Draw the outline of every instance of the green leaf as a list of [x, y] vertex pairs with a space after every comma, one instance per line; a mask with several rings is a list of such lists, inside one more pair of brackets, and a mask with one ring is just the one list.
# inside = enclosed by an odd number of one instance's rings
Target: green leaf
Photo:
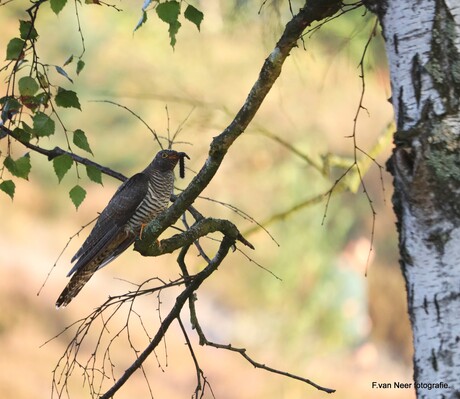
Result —
[[18, 38], [12, 38], [7, 45], [6, 60], [16, 60], [21, 57], [22, 53], [23, 55], [23, 50], [25, 46], [25, 43], [22, 39]]
[[63, 89], [63, 88], [59, 87], [58, 90], [57, 94], [55, 97], [55, 101], [58, 106], [66, 108], [71, 108], [69, 107], [77, 108], [81, 110], [81, 108], [77, 94], [73, 91]]
[[39, 137], [49, 136], [54, 134], [55, 126], [55, 122], [47, 115], [42, 112], [37, 112], [33, 117], [33, 129], [36, 136]]
[[0, 104], [4, 105], [4, 108], [6, 108], [9, 110], [18, 110], [21, 108], [21, 104], [17, 101], [15, 97], [9, 96], [5, 96], [1, 98], [0, 99]]
[[19, 91], [22, 96], [33, 96], [39, 89], [39, 84], [33, 78], [29, 76], [25, 76], [25, 77], [20, 78], [18, 82]]
[[167, 1], [163, 3], [158, 4], [156, 8], [156, 12], [160, 19], [169, 24], [176, 22], [180, 13], [180, 3], [174, 0], [170, 0], [172, 1]]
[[28, 124], [23, 121], [21, 121], [22, 125], [22, 128], [27, 135], [30, 136], [30, 137], [35, 135], [34, 132], [33, 128], [31, 128]]
[[51, 9], [56, 13], [54, 14], [59, 14], [59, 12], [63, 9], [66, 4], [67, 0], [50, 0]]
[[92, 181], [102, 185], [102, 174], [100, 170], [96, 167], [91, 165], [86, 165], [86, 171], [88, 178]]
[[65, 77], [72, 83], [73, 83], [73, 80], [69, 77], [67, 73], [62, 67], [56, 66], [55, 67], [56, 71], [60, 74]]
[[44, 88], [44, 89], [49, 87], [49, 82], [47, 77], [40, 72], [38, 70], [37, 75], [37, 77], [41, 87]]
[[28, 40], [33, 40], [37, 39], [38, 35], [38, 34], [35, 28], [32, 24], [31, 21], [28, 21], [20, 20], [20, 35], [21, 39]]
[[64, 176], [72, 166], [73, 162], [72, 158], [68, 155], [67, 154], [63, 154], [53, 158], [53, 165], [56, 175], [58, 178], [59, 182], [61, 182]]
[[81, 187], [82, 186], [77, 185], [71, 189], [69, 193], [70, 197], [76, 208], [77, 210], [85, 198], [86, 196], [86, 190]]
[[18, 113], [22, 106], [14, 97], [7, 96], [0, 99], [0, 104], [2, 104], [3, 105], [1, 115], [1, 119], [4, 123], [8, 120], [12, 119], [13, 116]]
[[73, 143], [78, 147], [92, 154], [94, 154], [93, 153], [89, 145], [87, 138], [85, 134], [82, 130], [78, 129], [74, 131], [73, 138]]
[[29, 142], [31, 138], [31, 136], [30, 132], [27, 131], [18, 127], [17, 127], [12, 131], [21, 142]]
[[72, 62], [74, 57], [73, 54], [69, 56], [68, 59], [64, 62], [63, 66], [65, 66], [71, 63]]
[[22, 178], [27, 180], [31, 169], [30, 156], [31, 155], [27, 154], [22, 157], [16, 160], [14, 160], [9, 156], [6, 157], [3, 163], [4, 165], [12, 175]]
[[176, 41], [176, 35], [181, 25], [178, 19], [180, 12], [180, 5], [176, 0], [171, 0], [164, 3], [160, 3], [156, 8], [156, 12], [160, 19], [169, 24], [169, 28], [170, 44], [174, 48]]
[[171, 45], [174, 49], [176, 42], [176, 35], [179, 30], [180, 26], [181, 28], [181, 23], [178, 21], [174, 21], [176, 22], [171, 23], [168, 32], [169, 30], [170, 42]]
[[77, 65], [76, 72], [78, 76], [83, 69], [85, 65], [85, 62], [81, 60], [80, 59], [77, 63]]
[[15, 188], [15, 183], [11, 180], [6, 180], [1, 183], [0, 184], [0, 190], [1, 190], [10, 196], [12, 200], [14, 198]]
[[147, 14], [145, 10], [142, 10], [142, 15], [135, 27], [134, 30], [134, 32], [138, 30], [147, 20]]
[[35, 100], [37, 104], [44, 105], [45, 107], [46, 108], [50, 98], [49, 94], [45, 92], [41, 92], [35, 96]]
[[202, 21], [203, 21], [204, 15], [201, 11], [191, 5], [188, 5], [186, 9], [184, 14], [185, 18], [193, 23], [197, 26], [198, 30], [200, 30], [200, 26]]

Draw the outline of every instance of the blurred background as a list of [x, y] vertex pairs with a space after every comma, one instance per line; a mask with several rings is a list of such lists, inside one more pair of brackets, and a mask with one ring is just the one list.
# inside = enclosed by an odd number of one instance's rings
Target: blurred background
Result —
[[[404, 283], [399, 269], [395, 223], [391, 203], [392, 185], [389, 174], [374, 163], [365, 168], [365, 184], [376, 213], [374, 228], [370, 203], [360, 186], [355, 194], [338, 189], [327, 206], [324, 194], [353, 161], [353, 122], [358, 106], [362, 85], [358, 66], [375, 20], [361, 9], [330, 22], [314, 33], [308, 33], [286, 62], [282, 73], [251, 125], [232, 147], [217, 175], [194, 206], [207, 216], [231, 219], [257, 250], [244, 248], [229, 255], [222, 266], [198, 291], [197, 314], [209, 339], [243, 348], [257, 361], [310, 379], [321, 385], [336, 389], [335, 398], [415, 398], [413, 390], [372, 390], [372, 382], [412, 382], [411, 343]], [[123, 10], [90, 4], [78, 8], [85, 49], [85, 68], [77, 78], [74, 64], [65, 67], [74, 84], [50, 68], [50, 80], [78, 93], [83, 110], [61, 109], [61, 119], [68, 130], [83, 129], [87, 135], [96, 161], [129, 176], [145, 167], [159, 148], [148, 129], [125, 109], [100, 101], [111, 100], [132, 109], [162, 137], [178, 133], [175, 148], [190, 155], [185, 179], [176, 180], [177, 190], [184, 188], [205, 161], [210, 141], [232, 121], [290, 16], [288, 2], [203, 0], [195, 5], [206, 14], [200, 30], [183, 19], [174, 51], [169, 45], [168, 26], [151, 12], [147, 23], [133, 34], [141, 13], [142, 2], [116, 3]], [[0, 398], [50, 397], [53, 370], [70, 341], [72, 329], [43, 346], [68, 325], [88, 314], [111, 295], [124, 293], [145, 280], [157, 276], [165, 280], [178, 278], [177, 254], [148, 259], [130, 250], [96, 275], [68, 308], [56, 311], [53, 304], [67, 282], [71, 258], [88, 233], [88, 229], [68, 241], [104, 207], [120, 182], [104, 175], [102, 186], [88, 180], [80, 167], [81, 180], [73, 168], [59, 184], [48, 159], [31, 152], [32, 170], [28, 181], [16, 179], [15, 201], [0, 192]], [[328, 395], [300, 382], [257, 370], [236, 354], [199, 345], [194, 331], [188, 330], [198, 359], [216, 398], [322, 398]], [[393, 114], [388, 99], [391, 94], [382, 39], [378, 33], [373, 39], [365, 59], [366, 92], [356, 131], [359, 148], [372, 154], [383, 168], [391, 150], [391, 137], [385, 135]], [[196, 384], [194, 365], [177, 322], [168, 332], [166, 342], [145, 366], [154, 398], [190, 398]], [[41, 62], [61, 66], [70, 55], [80, 56], [82, 46], [74, 5], [69, 3], [57, 17], [45, 3], [39, 14], [37, 48]], [[27, 19], [27, 1], [18, 0], [0, 7], [0, 54], [5, 54], [7, 42], [18, 34], [18, 19]], [[152, 335], [159, 321], [158, 306], [166, 316], [178, 290], [140, 299], [136, 308]], [[116, 376], [123, 372], [136, 357], [122, 337], [112, 345]], [[149, 389], [140, 371], [121, 391], [121, 397], [148, 397]], [[71, 398], [88, 398], [88, 391], [78, 368], [71, 379]], [[87, 189], [87, 198], [76, 212], [67, 192], [77, 183]], [[66, 147], [62, 128], [51, 139], [43, 138], [38, 144], [46, 148]], [[135, 321], [130, 330], [139, 351], [148, 341], [141, 325]], [[99, 333], [94, 329], [81, 349], [81, 362], [87, 362]], [[203, 261], [192, 252], [187, 259], [193, 273], [204, 267]], [[14, 158], [24, 155], [26, 149], [14, 143], [11, 148]], [[210, 240], [201, 240], [210, 255], [217, 245]], [[4, 71], [0, 80], [1, 96], [6, 92]], [[116, 333], [123, 324], [123, 313], [120, 319], [110, 332]], [[6, 156], [6, 139], [0, 142], [1, 157]], [[265, 232], [254, 221], [266, 225]]]

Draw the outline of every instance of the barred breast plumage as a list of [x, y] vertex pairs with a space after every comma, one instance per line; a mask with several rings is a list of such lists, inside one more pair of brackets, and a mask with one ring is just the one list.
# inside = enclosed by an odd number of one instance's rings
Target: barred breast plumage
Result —
[[141, 226], [147, 224], [155, 218], [160, 213], [167, 208], [174, 186], [174, 175], [172, 171], [169, 173], [160, 173], [154, 171], [149, 177], [147, 192], [144, 198], [127, 223], [126, 227], [130, 232], [138, 233]]

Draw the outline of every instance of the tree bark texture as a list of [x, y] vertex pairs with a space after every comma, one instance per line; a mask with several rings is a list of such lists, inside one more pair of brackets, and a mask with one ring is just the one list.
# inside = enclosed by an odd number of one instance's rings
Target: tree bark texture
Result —
[[414, 384], [418, 398], [460, 398], [460, 148], [460, 2], [456, 0], [376, 0], [366, 2], [367, 7], [377, 14], [382, 26], [391, 74], [392, 98], [397, 128], [394, 138], [395, 146], [387, 167], [394, 177], [393, 205], [396, 214], [399, 237], [400, 261], [407, 288], [408, 307], [413, 333], [414, 355]]

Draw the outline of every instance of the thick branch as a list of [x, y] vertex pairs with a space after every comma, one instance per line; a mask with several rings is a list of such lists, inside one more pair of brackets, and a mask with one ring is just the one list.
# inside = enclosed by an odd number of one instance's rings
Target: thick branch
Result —
[[[214, 232], [218, 231], [236, 241], [237, 240], [254, 250], [254, 248], [239, 232], [237, 228], [234, 224], [227, 220], [210, 218], [201, 219], [184, 232], [173, 236], [160, 242], [155, 241], [153, 242], [148, 239], [137, 240], [134, 249], [144, 256], [158, 256], [167, 253], [171, 253], [175, 250], [184, 246], [188, 246], [200, 238]], [[155, 220], [151, 226], [155, 228], [157, 222]]]
[[208, 158], [201, 169], [189, 185], [178, 197], [172, 206], [162, 215], [156, 219], [155, 226], [151, 229], [151, 233], [147, 236], [149, 240], [153, 241], [169, 226], [175, 223], [183, 213], [194, 201], [210, 182], [219, 168], [228, 150], [235, 140], [241, 135], [252, 120], [280, 74], [283, 64], [305, 29], [315, 21], [324, 19], [336, 13], [342, 4], [340, 0], [310, 0], [288, 23], [279, 41], [264, 63], [257, 79], [243, 105], [229, 126], [211, 142]]

